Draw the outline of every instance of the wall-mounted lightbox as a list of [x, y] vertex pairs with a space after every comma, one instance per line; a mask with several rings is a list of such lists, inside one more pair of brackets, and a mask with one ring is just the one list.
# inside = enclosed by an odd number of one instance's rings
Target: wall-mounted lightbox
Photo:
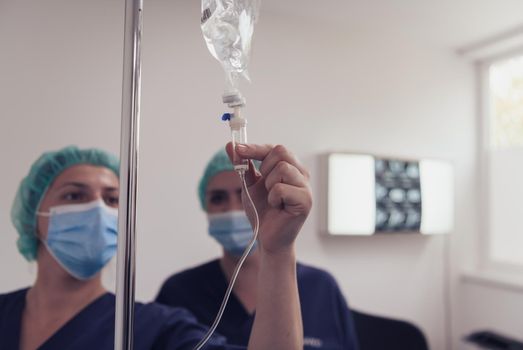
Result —
[[419, 232], [423, 234], [437, 234], [448, 233], [453, 229], [454, 215], [454, 185], [453, 166], [448, 162], [436, 160], [405, 160], [386, 158], [369, 155], [341, 153], [331, 153], [323, 157], [323, 166], [326, 171], [326, 187], [324, 199], [326, 209], [323, 221], [324, 231], [332, 235], [371, 235], [375, 233], [410, 232]]

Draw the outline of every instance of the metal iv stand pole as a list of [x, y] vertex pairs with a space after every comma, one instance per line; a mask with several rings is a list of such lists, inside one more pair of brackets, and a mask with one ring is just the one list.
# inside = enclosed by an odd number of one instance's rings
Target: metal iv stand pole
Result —
[[120, 159], [120, 183], [118, 235], [117, 264], [116, 304], [115, 319], [115, 350], [133, 350], [135, 275], [135, 243], [136, 209], [138, 159], [141, 80], [141, 41], [143, 0], [125, 0], [125, 18], [123, 72]]

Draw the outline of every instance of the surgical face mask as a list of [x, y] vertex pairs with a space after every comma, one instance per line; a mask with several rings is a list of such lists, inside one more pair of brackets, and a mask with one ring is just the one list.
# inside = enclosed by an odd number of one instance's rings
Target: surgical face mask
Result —
[[[244, 211], [229, 211], [229, 212], [214, 214], [208, 214], [209, 228], [209, 234], [229, 253], [235, 256], [241, 256], [249, 244], [254, 235], [250, 222]], [[251, 252], [254, 251], [255, 246]]]
[[77, 279], [84, 280], [92, 278], [106, 265], [116, 252], [117, 242], [117, 209], [106, 206], [103, 201], [98, 200], [90, 203], [58, 206], [51, 208], [49, 213], [37, 213], [38, 215], [49, 216], [49, 222], [47, 239], [43, 241], [49, 252], [68, 273]]

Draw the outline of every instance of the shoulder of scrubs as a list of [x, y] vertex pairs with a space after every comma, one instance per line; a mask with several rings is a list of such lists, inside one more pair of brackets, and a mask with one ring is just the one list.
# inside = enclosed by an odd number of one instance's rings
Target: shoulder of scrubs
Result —
[[[187, 310], [171, 308], [154, 303], [147, 304], [135, 303], [134, 350], [191, 350], [205, 335], [207, 328], [197, 323], [193, 316]], [[77, 314], [43, 344], [39, 349], [44, 350], [72, 348], [76, 350], [106, 350], [113, 349], [114, 343], [114, 326], [115, 298], [114, 294], [106, 293]], [[18, 348], [21, 322], [27, 288], [6, 294], [0, 295], [0, 348], [13, 349]], [[227, 345], [224, 337], [217, 335], [212, 337], [205, 349], [214, 350], [236, 350], [245, 348]]]
[[18, 309], [25, 304], [25, 297], [29, 288], [26, 288], [3, 294], [0, 294], [0, 330], [8, 322], [12, 322], [13, 313], [19, 311]]
[[340, 289], [335, 279], [331, 274], [324, 270], [298, 263], [297, 268], [297, 276], [304, 329], [304, 341], [306, 349], [349, 349], [351, 350], [359, 348], [353, 319], [349, 306]]
[[4, 307], [9, 304], [10, 301], [16, 299], [20, 298], [25, 296], [29, 288], [27, 287], [22, 289], [2, 294], [0, 294], [0, 307]]
[[28, 288], [24, 288], [16, 291], [0, 295], [0, 348], [15, 349], [19, 347], [20, 327], [23, 309], [25, 304], [25, 298]]
[[[143, 336], [142, 332], [147, 333], [147, 328], [149, 324], [157, 322], [161, 319], [161, 326], [158, 330], [158, 334], [154, 343], [153, 349], [186, 349], [190, 350], [203, 338], [206, 333], [208, 328], [198, 323], [194, 316], [188, 311], [182, 308], [173, 308], [155, 303], [149, 303], [147, 304], [137, 304], [135, 318], [136, 338]], [[212, 350], [233, 350], [246, 349], [243, 347], [228, 345], [225, 338], [215, 333], [206, 345], [205, 349]]]
[[[213, 323], [218, 312], [228, 285], [227, 279], [220, 266], [218, 259], [182, 271], [173, 275], [166, 280], [161, 289], [156, 301], [173, 307], [182, 307], [188, 309], [197, 319], [202, 324], [209, 326]], [[217, 332], [225, 336], [229, 343], [247, 346], [254, 318], [243, 306], [233, 293], [230, 298], [222, 318], [217, 328]]]
[[174, 274], [167, 279], [162, 285], [155, 301], [159, 303], [171, 306], [184, 306], [188, 304], [186, 299], [190, 299], [198, 291], [208, 288], [209, 285], [213, 285], [218, 282], [214, 280], [219, 278], [219, 260], [217, 259], [182, 271]]

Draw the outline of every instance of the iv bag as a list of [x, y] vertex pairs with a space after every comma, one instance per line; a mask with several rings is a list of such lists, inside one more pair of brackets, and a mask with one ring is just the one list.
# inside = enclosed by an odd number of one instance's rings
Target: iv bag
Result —
[[226, 75], [226, 82], [227, 90], [234, 91], [238, 89], [238, 80], [239, 76], [243, 76], [246, 80], [250, 81], [247, 68], [249, 62], [252, 36], [254, 29], [254, 25], [258, 16], [260, 0], [202, 0], [202, 11], [201, 24], [202, 32], [209, 50], [214, 57], [221, 63]]

